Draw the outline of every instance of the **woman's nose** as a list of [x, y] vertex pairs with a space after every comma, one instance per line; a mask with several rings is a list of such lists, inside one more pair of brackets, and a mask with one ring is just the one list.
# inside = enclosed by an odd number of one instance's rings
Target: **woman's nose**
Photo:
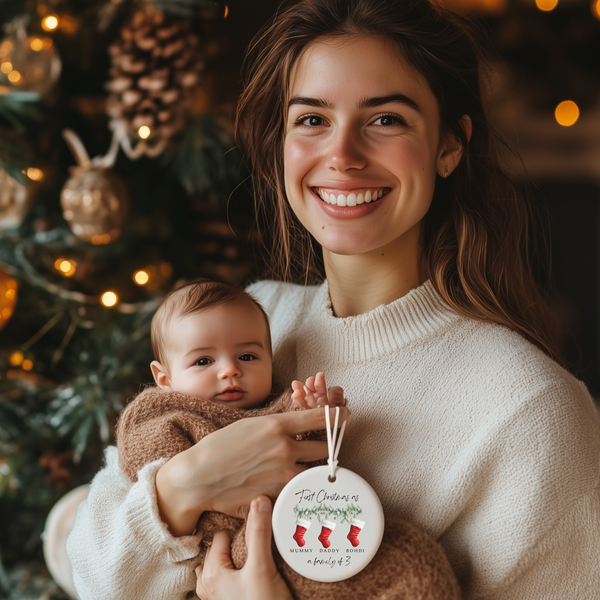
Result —
[[366, 156], [364, 144], [360, 139], [359, 133], [350, 127], [341, 127], [331, 134], [330, 143], [327, 149], [326, 167], [331, 170], [343, 172], [352, 169], [361, 169], [365, 167], [366, 163]]
[[241, 371], [238, 365], [235, 361], [226, 361], [221, 367], [219, 371], [219, 378], [224, 379], [235, 377], [241, 377]]

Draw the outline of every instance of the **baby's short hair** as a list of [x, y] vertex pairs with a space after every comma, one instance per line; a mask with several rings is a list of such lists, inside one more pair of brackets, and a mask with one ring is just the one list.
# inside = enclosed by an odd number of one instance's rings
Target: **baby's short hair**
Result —
[[258, 307], [264, 316], [270, 353], [271, 347], [269, 320], [264, 308], [248, 293], [241, 289], [222, 283], [205, 279], [197, 279], [181, 286], [169, 293], [163, 300], [152, 319], [151, 326], [151, 342], [155, 359], [165, 366], [166, 362], [167, 335], [168, 323], [173, 319], [227, 304], [244, 304], [251, 303]]

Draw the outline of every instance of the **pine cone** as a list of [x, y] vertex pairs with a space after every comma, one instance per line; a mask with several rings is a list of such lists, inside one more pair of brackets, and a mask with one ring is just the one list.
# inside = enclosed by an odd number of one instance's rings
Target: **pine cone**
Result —
[[170, 137], [184, 126], [185, 111], [191, 106], [193, 92], [199, 83], [203, 63], [199, 37], [190, 31], [188, 20], [178, 19], [149, 7], [136, 13], [128, 24], [121, 30], [121, 39], [108, 48], [113, 62], [110, 71], [111, 80], [105, 86], [111, 92], [107, 105], [107, 111], [112, 120], [125, 122], [130, 139], [139, 139], [138, 132], [141, 126], [149, 126], [151, 133], [147, 141], [150, 147], [164, 146]]

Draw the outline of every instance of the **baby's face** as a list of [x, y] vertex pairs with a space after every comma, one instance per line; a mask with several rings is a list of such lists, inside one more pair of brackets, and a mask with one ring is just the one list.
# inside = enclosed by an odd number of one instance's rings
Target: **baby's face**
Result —
[[168, 352], [170, 372], [170, 389], [237, 408], [251, 408], [259, 405], [270, 394], [272, 377], [272, 364], [267, 323], [259, 308], [248, 302], [241, 304], [227, 304], [174, 319], [168, 330]]

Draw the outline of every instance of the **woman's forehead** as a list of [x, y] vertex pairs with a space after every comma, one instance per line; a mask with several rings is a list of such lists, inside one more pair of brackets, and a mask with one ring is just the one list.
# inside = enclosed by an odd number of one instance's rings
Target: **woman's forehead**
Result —
[[322, 96], [341, 94], [356, 97], [409, 92], [421, 96], [433, 95], [424, 77], [408, 63], [397, 46], [381, 37], [353, 35], [319, 39], [307, 46], [292, 67], [290, 74], [287, 100], [296, 97], [311, 97], [315, 94]]

